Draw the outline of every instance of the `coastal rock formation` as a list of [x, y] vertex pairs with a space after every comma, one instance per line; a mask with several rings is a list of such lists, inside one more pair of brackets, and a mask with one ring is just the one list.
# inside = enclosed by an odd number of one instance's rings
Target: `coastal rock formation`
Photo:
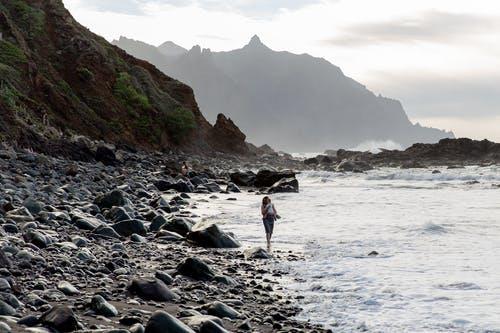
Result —
[[340, 68], [323, 59], [304, 54], [300, 55], [272, 50], [263, 43], [258, 36], [254, 36], [247, 45], [240, 49], [227, 52], [216, 52], [196, 46], [189, 50], [176, 48], [173, 53], [165, 55], [156, 47], [122, 37], [113, 43], [134, 55], [152, 62], [162, 71], [192, 86], [202, 109], [209, 120], [213, 121], [221, 111], [237, 122], [250, 141], [260, 145], [271, 143], [277, 150], [298, 151], [316, 151], [329, 148], [354, 147], [366, 141], [380, 141], [391, 140], [405, 146], [418, 142], [435, 142], [446, 137], [453, 137], [453, 133], [425, 127], [410, 121], [399, 101], [374, 94], [363, 85], [346, 76]]
[[233, 153], [245, 153], [245, 137], [241, 135], [231, 135], [231, 144], [223, 144], [230, 134], [237, 134], [236, 127], [230, 120], [222, 121], [216, 128], [210, 125], [200, 111], [191, 88], [184, 84], [167, 76], [145, 61], [134, 58], [76, 22], [60, 0], [15, 0], [0, 2], [0, 87], [0, 139], [53, 155], [70, 156], [77, 160], [89, 161], [94, 159], [108, 165], [114, 165], [117, 161], [113, 148], [101, 145], [92, 151], [85, 142], [79, 141], [67, 144], [69, 138], [81, 135], [114, 143], [122, 147], [138, 147], [164, 150], [179, 149], [209, 153], [220, 149]]

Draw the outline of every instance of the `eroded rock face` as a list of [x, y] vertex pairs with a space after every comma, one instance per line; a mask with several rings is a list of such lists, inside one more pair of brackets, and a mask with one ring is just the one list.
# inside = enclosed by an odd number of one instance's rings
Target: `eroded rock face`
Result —
[[222, 114], [217, 115], [217, 119], [212, 131], [215, 145], [219, 150], [227, 152], [233, 152], [243, 154], [247, 154], [249, 151], [247, 146], [245, 142], [246, 138], [245, 134], [239, 129], [231, 119]]

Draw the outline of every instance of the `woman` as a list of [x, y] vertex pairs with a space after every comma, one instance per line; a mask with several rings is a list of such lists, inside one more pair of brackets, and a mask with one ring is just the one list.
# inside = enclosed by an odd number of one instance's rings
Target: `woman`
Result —
[[274, 227], [274, 223], [276, 219], [277, 213], [275, 206], [271, 203], [271, 199], [267, 196], [262, 199], [261, 211], [263, 218], [263, 222], [266, 234], [267, 246], [268, 251], [272, 250], [271, 249], [271, 240], [273, 232]]

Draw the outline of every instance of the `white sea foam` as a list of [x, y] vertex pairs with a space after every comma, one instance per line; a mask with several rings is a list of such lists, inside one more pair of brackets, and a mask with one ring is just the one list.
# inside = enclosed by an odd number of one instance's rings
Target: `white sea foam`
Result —
[[[500, 252], [500, 191], [491, 185], [500, 183], [500, 170], [496, 167], [470, 167], [463, 169], [440, 169], [442, 174], [432, 174], [429, 169], [408, 170], [386, 169], [372, 171], [366, 174], [338, 174], [326, 172], [305, 172], [299, 175], [301, 194], [276, 194], [273, 199], [282, 218], [275, 225], [275, 247], [305, 252], [306, 262], [284, 262], [276, 265], [292, 274], [286, 286], [289, 291], [304, 296], [299, 301], [303, 311], [298, 318], [321, 323], [339, 332], [494, 332], [499, 332], [498, 300], [500, 296], [500, 263], [496, 254]], [[235, 232], [245, 246], [264, 245], [264, 234], [259, 215], [259, 196], [242, 193], [233, 195], [238, 201], [228, 202], [223, 195], [213, 204], [199, 203], [200, 213], [206, 208], [225, 213], [216, 217], [226, 230]], [[478, 180], [480, 184], [466, 185], [469, 180]], [[377, 251], [379, 256], [367, 256], [372, 251]]]
[[377, 153], [381, 151], [382, 149], [393, 150], [403, 150], [403, 146], [398, 143], [391, 140], [380, 141], [372, 140], [370, 141], [366, 141], [361, 143], [355, 147], [349, 149], [349, 150], [354, 151], [361, 151], [363, 152], [368, 151], [373, 153]]

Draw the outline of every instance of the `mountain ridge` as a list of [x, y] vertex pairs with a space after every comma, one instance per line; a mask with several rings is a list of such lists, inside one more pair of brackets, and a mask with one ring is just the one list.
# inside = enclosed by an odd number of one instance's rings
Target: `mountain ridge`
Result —
[[[252, 141], [258, 144], [268, 143], [276, 148], [291, 151], [318, 151], [330, 148], [353, 147], [365, 141], [375, 140], [380, 141], [391, 140], [407, 146], [416, 142], [429, 143], [447, 137], [454, 137], [453, 133], [420, 126], [411, 122], [399, 101], [374, 94], [362, 84], [345, 75], [341, 69], [323, 58], [319, 58], [306, 54], [297, 55], [287, 51], [274, 51], [265, 45], [256, 34], [244, 47], [231, 51], [215, 52], [198, 46], [177, 57], [166, 57], [154, 64], [162, 71], [192, 86], [202, 109], [210, 121], [220, 111], [232, 117]], [[115, 44], [133, 53], [127, 45]], [[269, 119], [271, 126], [260, 119]]]
[[[0, 0], [0, 30], [2, 34], [0, 45], [0, 140], [35, 149], [44, 149], [50, 141], [81, 135], [97, 140], [155, 150], [179, 150], [207, 152], [217, 151], [242, 152], [246, 146], [244, 141], [237, 142], [235, 147], [221, 146], [225, 133], [237, 130], [219, 131], [223, 126], [213, 127], [202, 114], [195, 99], [192, 88], [168, 76], [146, 61], [136, 58], [80, 25], [65, 8], [61, 0]], [[224, 122], [224, 126], [237, 126], [230, 122]]]

